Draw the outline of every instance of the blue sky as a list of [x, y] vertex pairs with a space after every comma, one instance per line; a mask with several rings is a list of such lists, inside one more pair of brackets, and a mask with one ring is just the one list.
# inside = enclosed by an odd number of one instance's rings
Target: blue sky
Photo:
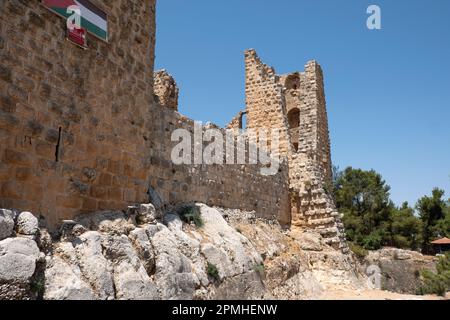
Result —
[[[180, 87], [180, 112], [196, 120], [213, 122], [223, 126], [240, 110], [245, 108], [243, 51], [248, 48], [255, 48], [265, 63], [275, 67], [279, 74], [300, 70], [308, 60], [316, 59], [324, 68], [333, 162], [342, 169], [349, 166], [379, 171], [391, 187], [392, 198], [398, 205], [407, 200], [414, 205], [419, 197], [431, 193], [431, 189], [436, 186], [446, 190], [446, 198], [450, 197], [450, 0], [401, 0], [389, 1], [341, 0], [159, 0], [157, 8], [157, 30], [156, 69], [165, 68], [174, 76]], [[380, 5], [382, 12], [382, 30], [371, 31], [366, 28], [366, 9], [371, 4]]]

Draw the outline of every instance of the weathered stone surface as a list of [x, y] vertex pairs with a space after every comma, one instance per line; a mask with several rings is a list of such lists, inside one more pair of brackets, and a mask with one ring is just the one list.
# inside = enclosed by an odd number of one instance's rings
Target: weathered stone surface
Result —
[[150, 239], [158, 232], [162, 230], [165, 226], [161, 224], [157, 223], [159, 224], [154, 225], [150, 225], [145, 228], [145, 230], [147, 234]]
[[[153, 123], [157, 108], [153, 101], [153, 81], [155, 0], [136, 3], [131, 11], [126, 0], [118, 0], [113, 2], [101, 3], [112, 21], [119, 21], [121, 17], [138, 12], [135, 27], [122, 30], [126, 37], [118, 37], [107, 45], [94, 37], [88, 40], [91, 50], [82, 52], [74, 45], [57, 36], [61, 32], [59, 23], [49, 23], [45, 17], [48, 13], [40, 2], [27, 1], [12, 5], [3, 4], [0, 13], [0, 45], [2, 49], [2, 61], [0, 76], [3, 85], [0, 97], [0, 125], [3, 137], [14, 143], [0, 143], [0, 159], [10, 173], [8, 178], [0, 183], [0, 198], [8, 202], [8, 207], [39, 213], [44, 213], [52, 230], [60, 224], [62, 219], [72, 219], [81, 213], [107, 209], [125, 209], [129, 204], [146, 202], [145, 186], [148, 182], [148, 169], [143, 169], [143, 150], [148, 149], [150, 139], [155, 141], [153, 132], [144, 123]], [[19, 42], [12, 29], [19, 25], [23, 25]], [[54, 174], [57, 161], [64, 174]], [[118, 114], [111, 112], [114, 106], [120, 106], [122, 112]], [[91, 72], [90, 64], [95, 64], [98, 72]], [[37, 40], [36, 33], [44, 35], [42, 39]], [[66, 51], [64, 58], [56, 53]], [[125, 125], [113, 126], [116, 121]], [[25, 176], [20, 170], [29, 170]], [[20, 189], [14, 192], [16, 182]], [[74, 58], [80, 63], [71, 63]], [[6, 158], [5, 151], [10, 149]], [[45, 117], [36, 116], [45, 113]]]
[[138, 255], [127, 236], [123, 235], [122, 236], [110, 235], [103, 239], [103, 245], [107, 258], [111, 264], [116, 292], [116, 298], [121, 300], [138, 299], [145, 299], [149, 300], [157, 298], [157, 288], [147, 273]]
[[1, 240], [5, 239], [13, 235], [12, 234], [14, 229], [14, 217], [15, 215], [13, 211], [4, 209], [0, 209], [0, 240]]
[[192, 273], [191, 261], [178, 249], [179, 244], [176, 237], [168, 228], [164, 228], [152, 237], [152, 243], [154, 247], [156, 258], [156, 270], [155, 277], [156, 283], [161, 292], [161, 299], [192, 299], [198, 281]]
[[230, 278], [226, 279], [218, 288], [213, 291], [211, 298], [220, 300], [224, 299], [229, 300], [250, 300], [263, 299], [265, 294], [265, 288], [260, 276], [256, 271], [250, 272]]
[[405, 250], [398, 250], [394, 256], [396, 260], [409, 260], [413, 258], [413, 254], [412, 253]]
[[154, 79], [155, 84], [154, 87], [155, 95], [158, 99], [158, 101], [162, 106], [176, 110], [178, 110], [178, 98], [179, 90], [175, 81], [173, 77], [169, 74], [168, 74], [166, 70], [161, 70], [154, 73]]
[[127, 234], [136, 227], [130, 222], [123, 212], [119, 211], [104, 211], [96, 213], [92, 216], [82, 217], [78, 220], [80, 224], [84, 227], [88, 229], [99, 231], [99, 232], [119, 234]]
[[159, 216], [157, 213], [155, 206], [152, 204], [141, 204], [139, 207], [136, 219], [138, 224], [145, 224], [154, 223], [157, 218], [159, 218]]
[[169, 213], [168, 213], [164, 215], [163, 222], [171, 231], [178, 230], [182, 230], [183, 223], [180, 218], [177, 214]]
[[153, 246], [150, 241], [149, 236], [146, 230], [138, 228], [130, 232], [129, 238], [136, 249], [138, 254], [140, 258], [143, 263], [148, 275], [154, 274], [155, 268], [155, 256]]
[[36, 267], [36, 263], [39, 258], [40, 252], [35, 241], [25, 238], [9, 238], [0, 242], [0, 282], [27, 283], [33, 275]]
[[37, 240], [38, 245], [41, 251], [45, 253], [46, 254], [51, 252], [53, 243], [52, 238], [48, 230], [44, 229], [40, 229], [39, 236]]
[[77, 260], [79, 266], [84, 278], [89, 282], [96, 295], [96, 297], [103, 300], [106, 299], [114, 299], [114, 292], [112, 276], [111, 276], [108, 263], [102, 252], [102, 241], [100, 233], [91, 231], [83, 234], [78, 238], [74, 242]]
[[49, 260], [45, 272], [45, 290], [44, 299], [49, 300], [95, 300], [95, 294], [88, 284], [85, 283], [81, 278], [81, 271], [76, 267], [67, 263], [62, 258], [55, 256]]
[[[340, 241], [330, 243], [337, 249], [348, 251], [340, 222], [340, 217], [334, 214], [336, 210], [333, 200], [325, 190], [327, 185], [331, 183], [331, 168], [330, 143], [322, 68], [316, 61], [310, 61], [306, 64], [303, 72], [295, 72], [284, 75], [277, 75], [274, 69], [261, 61], [255, 50], [251, 49], [245, 52], [246, 76], [246, 102], [247, 128], [255, 130], [262, 128], [269, 129], [276, 129], [283, 128], [280, 133], [279, 154], [288, 158], [289, 170], [289, 184], [291, 205], [287, 209], [291, 212], [281, 212], [277, 219], [284, 223], [291, 223], [292, 228], [301, 230], [308, 229], [320, 231], [326, 230], [323, 235], [326, 238], [334, 238]], [[234, 129], [243, 122], [236, 119], [227, 127]]]
[[236, 275], [234, 268], [234, 266], [232, 262], [225, 251], [217, 247], [210, 243], [207, 243], [201, 246], [201, 252], [205, 257], [208, 263], [209, 263], [216, 267], [219, 273], [220, 280], [228, 277], [232, 277]]
[[38, 220], [32, 213], [28, 212], [24, 212], [20, 213], [17, 219], [17, 233], [24, 235], [35, 235], [38, 233], [39, 229], [39, 225]]
[[367, 272], [369, 267], [374, 266], [380, 270], [381, 284], [381, 289], [401, 293], [415, 294], [421, 285], [420, 272], [425, 269], [431, 270], [435, 270], [437, 262], [437, 258], [423, 255], [417, 252], [392, 248], [386, 248], [376, 251], [370, 251], [368, 255], [361, 264], [361, 272]]
[[115, 268], [115, 272], [114, 276], [117, 293], [117, 299], [122, 300], [153, 300], [158, 298], [158, 289], [155, 284], [151, 282], [148, 278], [148, 276], [143, 268], [139, 268], [138, 270], [129, 269], [129, 266], [126, 264], [121, 264]]
[[[219, 209], [233, 227], [237, 229], [241, 234], [247, 238], [264, 260], [262, 264], [255, 267], [259, 274], [263, 271], [263, 281], [266, 288], [265, 299], [313, 299], [318, 297], [326, 291], [335, 288], [342, 288], [346, 290], [357, 290], [364, 289], [366, 285], [366, 278], [355, 269], [355, 263], [350, 256], [334, 250], [323, 243], [319, 248], [317, 240], [321, 237], [311, 231], [303, 240], [300, 231], [283, 231], [279, 224], [259, 219], [251, 212], [243, 212], [227, 209]], [[302, 249], [302, 246], [311, 249], [311, 237], [313, 241], [315, 251]]]
[[292, 232], [291, 235], [299, 244], [300, 246], [303, 250], [312, 251], [323, 251], [322, 237], [320, 234], [313, 232]]
[[[262, 259], [248, 239], [243, 235], [239, 233], [226, 222], [218, 210], [204, 205], [199, 205], [202, 219], [205, 224], [202, 230], [206, 238], [217, 248], [213, 250], [209, 249], [208, 251], [213, 254], [209, 256], [218, 258], [220, 255], [220, 249], [226, 252], [228, 256], [232, 259], [232, 269], [230, 276], [241, 274], [247, 271], [253, 271], [256, 266], [262, 263]], [[229, 269], [224, 266], [224, 270]]]
[[160, 195], [156, 190], [151, 187], [149, 187], [148, 193], [151, 204], [158, 210], [159, 210], [163, 207], [164, 203], [164, 201]]
[[[363, 287], [350, 256], [334, 250], [323, 244], [314, 251], [308, 250], [321, 243], [319, 235], [309, 232], [307, 236], [284, 230], [277, 222], [258, 219], [254, 213], [213, 208], [197, 203], [204, 224], [201, 228], [188, 224], [183, 224], [177, 215], [167, 213], [164, 220], [167, 226], [160, 223], [138, 226], [128, 221], [128, 216], [120, 212], [103, 212], [85, 216], [78, 221], [73, 221], [72, 234], [55, 241], [40, 241], [45, 229], [39, 231], [38, 243], [45, 242], [46, 264], [41, 264], [41, 254], [35, 242], [28, 235], [23, 238], [9, 238], [0, 242], [0, 299], [20, 299], [37, 297], [29, 291], [33, 287], [44, 286], [44, 299], [72, 300], [115, 299], [293, 299], [318, 297], [326, 290], [337, 288], [352, 290]], [[83, 223], [83, 233], [73, 233], [73, 227]], [[218, 271], [218, 277], [208, 268], [212, 264]], [[404, 261], [405, 255], [396, 254], [397, 261]], [[120, 234], [123, 229], [128, 233]]]

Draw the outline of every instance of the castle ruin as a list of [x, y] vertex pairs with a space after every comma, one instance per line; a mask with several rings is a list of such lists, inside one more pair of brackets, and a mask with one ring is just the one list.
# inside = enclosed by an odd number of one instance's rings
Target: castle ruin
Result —
[[240, 112], [229, 125], [228, 129], [243, 129], [243, 114], [247, 116], [247, 129], [278, 129], [280, 133], [280, 155], [283, 159], [279, 172], [271, 176], [260, 175], [260, 165], [174, 165], [171, 160], [171, 133], [179, 127], [194, 132], [195, 122], [178, 113], [178, 88], [174, 79], [165, 71], [154, 72], [155, 26], [155, 0], [141, 0], [91, 1], [108, 14], [109, 37], [107, 43], [88, 34], [88, 49], [84, 50], [66, 41], [65, 21], [42, 6], [40, 0], [23, 1], [11, 0], [0, 2], [0, 207], [30, 211], [45, 218], [51, 227], [78, 215], [101, 210], [124, 210], [130, 205], [149, 202], [156, 193], [164, 205], [196, 201], [210, 205], [255, 211], [260, 218], [278, 219], [284, 225], [301, 230], [314, 229], [321, 233], [328, 244], [346, 251], [342, 223], [329, 192], [331, 181], [331, 165], [330, 146], [322, 70], [316, 61], [307, 62], [304, 71], [278, 76], [274, 69], [262, 63], [254, 50], [245, 52], [246, 81], [246, 110]]

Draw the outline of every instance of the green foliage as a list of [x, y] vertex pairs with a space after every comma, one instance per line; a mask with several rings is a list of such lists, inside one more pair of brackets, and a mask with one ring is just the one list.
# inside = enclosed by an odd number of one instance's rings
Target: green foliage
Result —
[[351, 242], [350, 241], [349, 246], [351, 250], [359, 259], [363, 259], [368, 255], [368, 251], [361, 246], [358, 245]]
[[339, 187], [340, 180], [343, 174], [343, 172], [339, 170], [339, 167], [333, 165], [332, 170], [332, 182], [330, 183], [325, 183], [324, 188], [325, 193], [333, 198], [333, 199], [336, 203], [336, 193]]
[[422, 248], [424, 252], [430, 252], [431, 247], [429, 243], [434, 240], [446, 236], [444, 235], [449, 235], [450, 229], [450, 219], [448, 215], [449, 208], [447, 203], [443, 200], [444, 191], [437, 188], [433, 189], [431, 197], [427, 196], [422, 197], [417, 203], [416, 207], [419, 213], [420, 218], [422, 222]]
[[431, 252], [430, 242], [434, 240], [445, 236], [450, 237], [450, 200], [443, 201], [444, 191], [437, 188], [433, 190], [431, 197], [425, 196], [418, 201], [416, 208], [419, 216], [416, 215], [414, 210], [406, 202], [400, 207], [396, 207], [390, 199], [390, 188], [383, 179], [381, 175], [373, 170], [366, 171], [349, 167], [341, 173], [334, 167], [333, 178], [333, 194], [337, 208], [344, 216], [343, 220], [346, 231], [348, 241], [367, 250], [375, 250], [385, 246], [389, 246], [414, 250], [421, 249], [426, 253]]
[[40, 278], [33, 279], [30, 284], [30, 290], [34, 293], [39, 297], [40, 297], [43, 295], [45, 288], [45, 283], [44, 279]]
[[414, 214], [414, 210], [405, 202], [401, 208], [396, 208], [390, 198], [389, 192], [390, 188], [382, 178], [382, 176], [373, 170], [369, 171], [364, 171], [360, 169], [354, 169], [350, 167], [343, 172], [334, 174], [335, 179], [335, 197], [338, 210], [344, 214], [343, 222], [345, 226], [348, 239], [356, 245], [368, 250], [376, 250], [384, 246], [391, 246], [408, 249], [416, 249], [420, 241], [420, 221]]
[[338, 179], [335, 183], [336, 189], [335, 193], [337, 209], [344, 214], [343, 220], [349, 241], [370, 250], [376, 250], [390, 241], [390, 235], [389, 228], [390, 216], [394, 206], [389, 197], [389, 192], [390, 188], [381, 177], [381, 175], [372, 170], [366, 171], [349, 167], [342, 174], [338, 175]]
[[199, 228], [203, 227], [204, 223], [202, 219], [200, 211], [198, 207], [194, 205], [193, 206], [189, 206], [185, 207], [180, 210], [179, 215], [182, 221], [186, 222], [184, 223], [189, 223], [189, 224], [193, 221], [197, 228]]
[[450, 238], [450, 204], [448, 204], [447, 207], [446, 213], [444, 218], [437, 221], [435, 229], [437, 233], [443, 237], [445, 237]]
[[261, 264], [255, 266], [254, 269], [255, 271], [259, 273], [260, 277], [263, 278], [265, 277], [265, 268], [264, 264], [261, 263]]
[[415, 250], [419, 248], [421, 241], [421, 221], [415, 216], [414, 211], [408, 204], [406, 201], [401, 208], [394, 208], [391, 213], [390, 222], [391, 244], [393, 246], [404, 249], [411, 249]]
[[432, 271], [428, 270], [423, 270], [421, 274], [423, 279], [423, 284], [419, 291], [420, 294], [437, 294], [445, 297], [446, 292], [450, 291], [450, 253], [448, 253], [443, 257], [442, 257], [438, 263], [437, 268], [437, 273], [433, 273]]
[[207, 269], [207, 274], [212, 278], [217, 281], [221, 280], [220, 279], [219, 272], [216, 266], [215, 265], [208, 262]]

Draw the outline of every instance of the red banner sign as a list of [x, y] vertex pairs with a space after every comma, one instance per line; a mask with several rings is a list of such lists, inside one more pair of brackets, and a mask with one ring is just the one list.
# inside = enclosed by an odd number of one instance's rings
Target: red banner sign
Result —
[[77, 45], [83, 48], [86, 48], [87, 46], [86, 34], [86, 30], [82, 28], [73, 27], [72, 29], [68, 29], [67, 32], [67, 39]]

